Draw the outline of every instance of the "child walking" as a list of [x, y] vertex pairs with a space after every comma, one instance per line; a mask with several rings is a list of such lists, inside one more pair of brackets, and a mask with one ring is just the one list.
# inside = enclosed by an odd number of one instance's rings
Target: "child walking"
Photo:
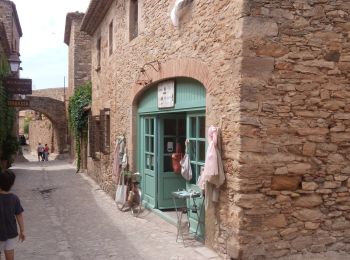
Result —
[[[23, 242], [25, 239], [24, 230], [23, 209], [20, 202], [19, 198], [14, 194], [9, 192], [15, 181], [15, 176], [13, 172], [9, 170], [6, 170], [2, 173], [0, 173], [0, 260], [1, 260], [1, 252], [4, 252], [6, 260], [14, 260], [14, 248], [17, 235], [19, 237], [19, 241]], [[19, 233], [18, 235], [17, 222], [19, 226]]]

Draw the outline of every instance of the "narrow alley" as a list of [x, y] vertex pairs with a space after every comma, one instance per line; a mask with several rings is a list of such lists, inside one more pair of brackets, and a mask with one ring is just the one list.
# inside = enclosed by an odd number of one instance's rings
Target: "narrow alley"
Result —
[[13, 190], [20, 198], [25, 211], [25, 225], [27, 240], [16, 246], [16, 259], [54, 260], [59, 259], [175, 259], [220, 259], [215, 254], [198, 243], [191, 242], [190, 246], [184, 247], [182, 243], [176, 243], [176, 228], [146, 210], [138, 219], [134, 217], [128, 212], [119, 212], [112, 199], [108, 196], [88, 177], [83, 174], [75, 174], [75, 169], [65, 161], [60, 160], [45, 162], [36, 162], [34, 157], [25, 157], [31, 161], [15, 163], [13, 169], [17, 177]]

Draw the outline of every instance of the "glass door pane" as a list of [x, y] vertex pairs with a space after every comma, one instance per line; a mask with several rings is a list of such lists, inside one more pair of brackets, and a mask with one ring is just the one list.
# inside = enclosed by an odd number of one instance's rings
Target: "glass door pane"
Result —
[[156, 168], [155, 159], [156, 153], [155, 145], [156, 135], [155, 131], [156, 117], [142, 117], [141, 120], [141, 131], [140, 135], [142, 139], [141, 142], [141, 148], [142, 174], [143, 201], [149, 206], [153, 208], [156, 207], [156, 193], [157, 189]]
[[[170, 209], [174, 208], [174, 202], [172, 196], [172, 192], [184, 189], [186, 188], [186, 182], [180, 173], [174, 173], [173, 160], [172, 156], [178, 152], [184, 154], [185, 150], [184, 146], [185, 140], [185, 126], [186, 118], [185, 114], [168, 114], [160, 116], [160, 127], [159, 160], [158, 183], [158, 209]], [[186, 207], [186, 201], [182, 200], [177, 200], [177, 206]]]

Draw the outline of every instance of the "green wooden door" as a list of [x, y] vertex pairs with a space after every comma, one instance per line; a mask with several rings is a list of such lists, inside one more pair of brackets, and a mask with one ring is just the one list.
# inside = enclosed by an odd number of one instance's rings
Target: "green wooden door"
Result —
[[[172, 165], [172, 155], [176, 150], [176, 144], [180, 144], [182, 153], [184, 153], [185, 149], [184, 145], [186, 138], [186, 114], [179, 115], [173, 114], [174, 115], [168, 114], [169, 115], [160, 116], [159, 146], [158, 151], [159, 151], [158, 184], [158, 209], [167, 209], [174, 208], [174, 203], [171, 194], [174, 191], [182, 190], [186, 188], [186, 180], [179, 174], [175, 174]], [[183, 200], [177, 200], [177, 207], [185, 207], [187, 203]]]
[[[197, 185], [198, 179], [204, 166], [205, 160], [206, 149], [205, 122], [205, 113], [204, 111], [201, 113], [187, 113], [187, 136], [189, 140], [189, 145], [188, 150], [190, 157], [192, 169], [192, 178], [186, 185], [188, 190], [201, 191]], [[198, 233], [197, 233], [200, 237], [204, 238], [204, 221], [205, 213], [204, 209], [203, 200], [199, 199], [196, 202], [197, 206], [197, 209], [201, 211], [199, 213], [200, 219], [198, 220], [197, 214], [191, 210], [189, 212], [189, 216], [191, 231], [196, 231], [198, 224]], [[189, 199], [188, 204], [188, 208], [193, 208], [193, 201]]]
[[157, 203], [156, 199], [157, 193], [157, 179], [156, 174], [157, 170], [156, 155], [156, 124], [157, 120], [156, 117], [151, 117], [147, 116], [141, 118], [141, 148], [141, 154], [140, 159], [141, 163], [143, 184], [142, 186], [143, 192], [143, 200], [146, 205], [152, 208], [157, 207]]

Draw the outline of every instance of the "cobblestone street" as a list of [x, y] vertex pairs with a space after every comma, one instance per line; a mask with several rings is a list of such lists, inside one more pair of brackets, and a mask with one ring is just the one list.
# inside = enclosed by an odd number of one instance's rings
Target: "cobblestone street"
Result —
[[185, 248], [182, 243], [176, 243], [176, 228], [152, 213], [147, 211], [139, 218], [135, 218], [128, 212], [119, 212], [112, 199], [108, 196], [89, 178], [83, 174], [75, 174], [75, 169], [65, 161], [36, 162], [33, 156], [30, 162], [15, 162], [13, 169], [17, 176], [16, 182], [12, 191], [20, 197], [24, 209], [26, 241], [16, 245], [16, 259], [54, 260], [59, 259], [204, 259], [221, 259], [216, 255], [198, 243], [193, 243]]

